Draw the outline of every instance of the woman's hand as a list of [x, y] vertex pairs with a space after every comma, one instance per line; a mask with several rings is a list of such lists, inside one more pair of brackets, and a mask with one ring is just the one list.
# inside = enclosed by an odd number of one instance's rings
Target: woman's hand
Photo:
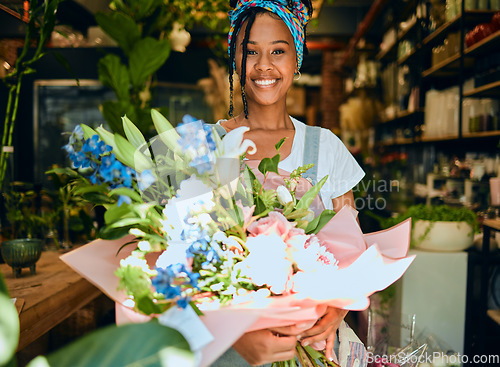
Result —
[[295, 355], [295, 349], [297, 342], [297, 334], [293, 335], [284, 335], [271, 329], [264, 329], [245, 333], [232, 347], [251, 365], [260, 365], [277, 361], [291, 360]]
[[310, 345], [316, 342], [326, 341], [325, 356], [328, 360], [332, 360], [332, 352], [335, 340], [337, 330], [348, 311], [332, 307], [328, 307], [324, 315], [318, 320], [314, 326], [300, 334], [299, 337], [302, 346]]

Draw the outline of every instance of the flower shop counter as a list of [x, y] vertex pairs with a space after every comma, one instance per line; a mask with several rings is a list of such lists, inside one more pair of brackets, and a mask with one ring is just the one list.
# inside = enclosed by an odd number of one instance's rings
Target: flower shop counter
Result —
[[11, 298], [16, 298], [16, 306], [20, 319], [20, 340], [17, 350], [21, 350], [71, 315], [71, 314], [89, 303], [102, 293], [93, 285], [76, 273], [59, 259], [60, 253], [52, 251], [44, 251], [36, 266], [36, 275], [31, 275], [28, 268], [23, 269], [21, 277], [15, 279], [11, 267], [6, 264], [0, 264], [0, 270], [4, 276]]

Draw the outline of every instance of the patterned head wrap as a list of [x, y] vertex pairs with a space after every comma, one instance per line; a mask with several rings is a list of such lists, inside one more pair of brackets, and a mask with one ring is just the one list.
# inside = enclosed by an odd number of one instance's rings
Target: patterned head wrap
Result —
[[[277, 15], [282, 19], [289, 29], [293, 37], [296, 52], [298, 68], [301, 68], [303, 57], [303, 47], [305, 38], [304, 29], [310, 17], [304, 4], [299, 0], [291, 0], [292, 5], [289, 8], [287, 0], [238, 0], [237, 4], [234, 10], [230, 11], [229, 15], [231, 26], [228, 36], [229, 43], [229, 47], [231, 47], [231, 40], [237, 24], [236, 23], [243, 12], [253, 7], [259, 7], [269, 11]], [[231, 55], [231, 51], [229, 48], [229, 52]]]

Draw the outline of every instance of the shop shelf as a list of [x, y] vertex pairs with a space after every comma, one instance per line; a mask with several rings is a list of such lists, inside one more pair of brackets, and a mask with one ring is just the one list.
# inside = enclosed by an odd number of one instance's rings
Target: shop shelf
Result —
[[415, 46], [408, 54], [404, 56], [397, 60], [398, 65], [402, 65], [410, 62], [415, 55], [416, 57], [418, 49]]
[[[458, 16], [442, 25], [433, 32], [423, 39], [422, 44], [426, 46], [433, 46], [443, 41], [450, 32], [456, 31], [460, 29], [462, 15], [458, 15]], [[466, 26], [472, 26], [481, 23], [490, 21], [492, 15], [496, 12], [491, 10], [467, 10], [464, 14], [464, 22]]]
[[499, 49], [497, 48], [500, 47], [500, 30], [496, 32], [464, 50], [464, 55], [467, 57], [475, 57], [479, 55], [490, 53], [495, 49]]
[[496, 82], [489, 83], [480, 87], [476, 88], [464, 93], [463, 95], [464, 97], [473, 98], [500, 98], [500, 81], [494, 81]]
[[441, 77], [447, 77], [456, 75], [459, 70], [460, 64], [460, 54], [458, 53], [442, 61], [428, 69], [427, 69], [422, 72], [422, 78], [426, 78], [430, 76]]
[[376, 56], [376, 59], [380, 61], [387, 60], [385, 59], [391, 60], [396, 58], [397, 50], [397, 42], [395, 42], [389, 46], [385, 49], [380, 51]]
[[469, 133], [464, 133], [462, 137], [465, 138], [479, 138], [496, 137], [500, 137], [500, 131], [496, 130], [494, 131], [488, 131]]
[[424, 109], [418, 109], [414, 111], [401, 111], [397, 113], [395, 117], [390, 119], [384, 120], [380, 123], [385, 124], [390, 124], [398, 122], [406, 122], [410, 120], [415, 120], [423, 117]]
[[397, 139], [393, 139], [385, 141], [380, 141], [379, 144], [380, 146], [384, 146], [388, 147], [390, 146], [407, 145], [415, 143], [413, 138], [399, 138]]
[[400, 41], [416, 33], [418, 27], [417, 25], [419, 20], [418, 20], [415, 18], [414, 17], [411, 24], [407, 26], [408, 27], [403, 30], [400, 30], [398, 33], [398, 41]]
[[440, 136], [430, 137], [422, 136], [418, 141], [418, 142], [422, 142], [424, 143], [445, 141], [456, 140], [458, 139], [458, 135], [451, 135], [447, 136]]

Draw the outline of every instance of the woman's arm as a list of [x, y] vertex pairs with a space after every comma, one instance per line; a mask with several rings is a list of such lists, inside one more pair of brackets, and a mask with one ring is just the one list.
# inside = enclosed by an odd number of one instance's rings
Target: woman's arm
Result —
[[342, 209], [342, 207], [346, 205], [350, 205], [351, 207], [355, 208], [355, 202], [352, 189], [343, 195], [336, 198], [332, 199], [333, 206], [333, 210], [337, 213], [338, 212]]

